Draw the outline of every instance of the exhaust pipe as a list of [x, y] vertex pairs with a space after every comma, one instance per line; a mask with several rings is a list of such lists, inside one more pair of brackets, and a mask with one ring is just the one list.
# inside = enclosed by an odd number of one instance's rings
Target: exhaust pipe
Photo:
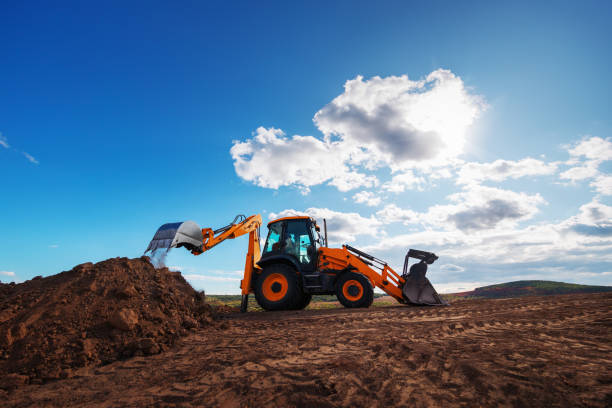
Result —
[[328, 239], [327, 228], [326, 220], [324, 217], [323, 221], [324, 227], [324, 231], [325, 247], [329, 247], [328, 243]]

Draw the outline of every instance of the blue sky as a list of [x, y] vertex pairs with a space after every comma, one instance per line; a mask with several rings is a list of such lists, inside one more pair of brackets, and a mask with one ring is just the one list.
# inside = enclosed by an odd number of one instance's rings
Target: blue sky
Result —
[[[166, 2], [56, 2], [3, 3], [0, 15], [0, 174], [0, 281], [18, 281], [71, 269], [76, 264], [119, 256], [140, 257], [159, 224], [190, 219], [209, 227], [223, 226], [237, 214], [277, 215], [300, 212], [329, 220], [335, 246], [345, 242], [361, 247], [399, 267], [408, 247], [435, 251], [441, 258], [427, 275], [442, 292], [515, 279], [544, 279], [612, 285], [612, 155], [611, 7], [609, 2], [406, 2], [183, 2], [179, 5]], [[182, 251], [171, 251], [167, 263], [181, 268], [195, 286], [211, 293], [236, 293], [247, 244], [245, 239], [225, 243], [199, 258]]]

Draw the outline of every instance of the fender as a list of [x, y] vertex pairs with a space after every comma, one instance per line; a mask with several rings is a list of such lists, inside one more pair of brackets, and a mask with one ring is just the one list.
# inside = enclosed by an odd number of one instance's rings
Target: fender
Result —
[[274, 263], [285, 263], [289, 264], [295, 268], [301, 275], [302, 269], [298, 262], [291, 256], [284, 254], [274, 255], [266, 256], [260, 259], [256, 264], [263, 269], [267, 265]]
[[353, 272], [359, 274], [363, 276], [369, 281], [373, 288], [377, 287], [376, 286], [376, 282], [369, 276], [361, 272], [355, 267], [349, 264], [347, 267], [341, 270], [337, 271], [336, 270], [337, 274], [334, 284], [334, 290], [336, 290], [336, 283], [338, 279], [341, 276], [349, 272]]

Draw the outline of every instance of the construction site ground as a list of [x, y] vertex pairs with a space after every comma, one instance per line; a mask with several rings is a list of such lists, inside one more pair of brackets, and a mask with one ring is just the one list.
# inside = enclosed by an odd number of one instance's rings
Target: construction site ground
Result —
[[162, 354], [132, 357], [102, 366], [81, 368], [72, 378], [19, 387], [0, 396], [3, 406], [173, 407], [208, 406], [231, 407], [424, 407], [473, 406], [547, 407], [612, 406], [612, 294], [583, 294], [496, 300], [461, 300], [448, 307], [379, 306], [368, 309], [333, 309], [239, 314], [227, 311], [215, 324], [197, 329]]

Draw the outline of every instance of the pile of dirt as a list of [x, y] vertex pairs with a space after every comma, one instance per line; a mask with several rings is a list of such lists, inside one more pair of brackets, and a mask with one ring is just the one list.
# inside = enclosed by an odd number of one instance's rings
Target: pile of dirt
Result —
[[204, 297], [192, 288], [179, 273], [164, 268], [156, 269], [147, 256], [135, 259], [115, 258], [94, 264], [90, 263], [79, 265], [69, 271], [43, 278], [38, 277], [20, 284], [0, 284], [0, 374], [0, 388], [9, 389], [28, 383], [42, 383], [51, 379], [71, 377], [77, 368], [100, 365], [136, 355], [156, 354], [168, 348], [180, 337], [199, 327], [210, 325], [213, 321], [212, 308], [204, 302]]

